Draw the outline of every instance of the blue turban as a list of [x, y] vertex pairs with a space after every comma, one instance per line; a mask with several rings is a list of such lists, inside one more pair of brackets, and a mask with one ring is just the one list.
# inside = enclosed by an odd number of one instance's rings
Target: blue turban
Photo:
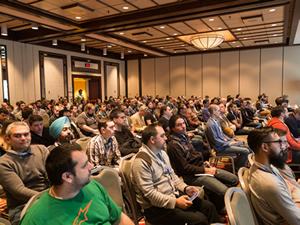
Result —
[[64, 117], [59, 118], [54, 121], [51, 125], [49, 129], [50, 134], [53, 138], [57, 139], [60, 135], [62, 130], [63, 130], [64, 124], [66, 123], [71, 127], [68, 117], [64, 116]]

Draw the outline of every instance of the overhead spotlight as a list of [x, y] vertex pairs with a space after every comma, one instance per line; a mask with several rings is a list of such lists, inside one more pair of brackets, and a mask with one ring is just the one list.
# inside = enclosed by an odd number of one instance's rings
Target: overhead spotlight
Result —
[[121, 59], [124, 59], [124, 52], [122, 52], [121, 55]]
[[103, 50], [103, 55], [107, 55], [107, 49], [105, 47]]
[[4, 36], [8, 36], [7, 25], [6, 24], [2, 24], [1, 27], [1, 35]]
[[128, 53], [131, 53], [133, 51], [129, 50], [128, 49]]
[[53, 46], [57, 46], [58, 44], [58, 43], [57, 39], [53, 39], [55, 40], [52, 40], [52, 44]]
[[147, 55], [148, 54], [144, 53], [144, 57], [147, 57]]
[[85, 51], [85, 43], [81, 43], [81, 51]]
[[82, 43], [83, 42], [87, 40], [84, 38], [81, 39]]
[[74, 17], [79, 20], [82, 18], [79, 16]]
[[39, 26], [37, 25], [33, 25], [31, 28], [34, 30], [38, 30], [39, 28]]
[[123, 8], [123, 9], [128, 10], [130, 8], [126, 6], [124, 7]]
[[113, 46], [111, 45], [106, 46], [109, 48], [110, 48]]

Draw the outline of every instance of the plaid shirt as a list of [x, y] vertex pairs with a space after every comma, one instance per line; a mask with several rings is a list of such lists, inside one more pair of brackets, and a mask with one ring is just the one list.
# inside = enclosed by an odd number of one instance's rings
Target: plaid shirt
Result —
[[196, 128], [194, 127], [198, 127], [201, 123], [198, 118], [196, 114], [194, 113], [189, 109], [187, 109], [187, 111], [185, 115], [185, 116], [188, 121], [190, 126]]
[[87, 154], [89, 162], [93, 164], [95, 166], [101, 166], [118, 167], [119, 165], [121, 156], [120, 152], [118, 148], [118, 144], [116, 138], [113, 136], [106, 141], [102, 135], [98, 134], [90, 140], [87, 146]]

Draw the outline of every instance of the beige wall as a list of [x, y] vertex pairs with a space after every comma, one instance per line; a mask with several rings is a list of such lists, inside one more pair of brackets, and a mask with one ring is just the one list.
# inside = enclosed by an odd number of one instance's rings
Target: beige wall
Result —
[[[290, 103], [300, 105], [300, 46], [295, 46], [291, 47], [279, 47], [259, 49], [234, 51], [229, 52], [207, 53], [193, 55], [168, 57], [152, 59], [141, 59], [142, 95], [147, 95], [147, 94], [164, 96], [168, 94], [175, 96], [184, 95], [188, 97], [192, 95], [198, 95], [203, 96], [208, 94], [211, 98], [218, 95], [225, 98], [228, 94], [235, 96], [238, 92], [244, 97], [251, 97], [254, 102], [260, 93], [266, 93], [269, 97], [270, 104], [275, 104], [275, 98], [283, 94], [289, 95]], [[138, 80], [128, 80], [128, 93], [133, 89], [137, 89], [136, 85], [132, 85], [129, 83], [139, 84]], [[139, 74], [138, 63], [133, 69], [133, 60], [129, 60], [130, 70], [135, 70], [135, 74]], [[137, 75], [134, 79], [138, 79]]]
[[[104, 99], [104, 83], [103, 79], [104, 69], [104, 61], [118, 63], [120, 70], [120, 94], [125, 95], [126, 86], [125, 79], [125, 63], [124, 61], [94, 56], [86, 54], [60, 50], [16, 42], [0, 39], [0, 44], [5, 45], [7, 50], [7, 59], [9, 86], [10, 101], [13, 106], [19, 100], [23, 100], [27, 103], [34, 101], [41, 98], [40, 91], [40, 81], [39, 58], [39, 51], [43, 51], [48, 52], [62, 54], [67, 56], [67, 64], [68, 86], [69, 96], [70, 100], [73, 98], [72, 93], [72, 74], [88, 75], [93, 76], [98, 76], [102, 77], [102, 95]], [[101, 74], [82, 72], [71, 72], [71, 56], [101, 60]], [[0, 97], [0, 102], [2, 102], [3, 94], [1, 90]]]

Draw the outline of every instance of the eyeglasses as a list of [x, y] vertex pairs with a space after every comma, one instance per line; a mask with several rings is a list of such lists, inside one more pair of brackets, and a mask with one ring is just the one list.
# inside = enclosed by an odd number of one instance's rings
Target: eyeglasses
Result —
[[283, 146], [287, 144], [287, 141], [278, 140], [274, 141], [267, 141], [263, 143], [279, 143], [280, 146]]

